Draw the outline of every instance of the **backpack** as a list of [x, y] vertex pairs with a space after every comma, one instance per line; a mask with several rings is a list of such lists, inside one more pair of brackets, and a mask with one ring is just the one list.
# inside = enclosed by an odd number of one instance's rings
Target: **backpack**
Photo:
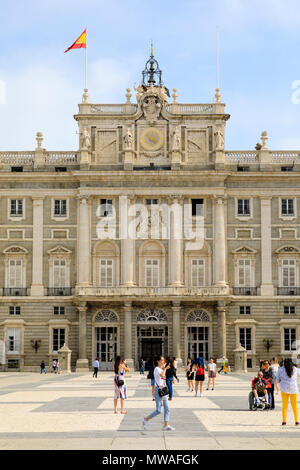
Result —
[[201, 375], [204, 375], [204, 371], [201, 365], [197, 368], [196, 373], [197, 376]]

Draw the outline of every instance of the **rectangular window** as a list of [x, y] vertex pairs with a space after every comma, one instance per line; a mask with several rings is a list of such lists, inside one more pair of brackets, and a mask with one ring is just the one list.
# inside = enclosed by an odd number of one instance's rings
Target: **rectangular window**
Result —
[[65, 307], [63, 306], [54, 306], [54, 310], [53, 311], [55, 315], [64, 315], [65, 313]]
[[145, 260], [145, 282], [147, 287], [158, 287], [159, 285], [159, 260], [157, 259], [149, 259]]
[[101, 217], [105, 217], [112, 216], [113, 214], [113, 208], [112, 199], [101, 199], [100, 202], [100, 215]]
[[248, 314], [246, 315], [251, 314], [251, 307], [249, 306], [240, 306], [240, 314], [244, 315], [246, 314]]
[[67, 214], [67, 200], [55, 200], [54, 203], [54, 216], [66, 216]]
[[23, 287], [22, 282], [23, 284], [23, 260], [21, 259], [11, 259], [9, 260], [8, 271], [8, 287], [10, 288], [19, 287]]
[[67, 268], [67, 263], [65, 259], [61, 259], [59, 258], [53, 260], [53, 286], [51, 287], [68, 287]]
[[296, 328], [284, 328], [284, 350], [287, 351], [292, 351], [296, 350], [296, 343], [295, 345], [296, 339]]
[[248, 199], [238, 199], [238, 215], [241, 216], [250, 216], [250, 200]]
[[10, 306], [9, 309], [9, 314], [12, 315], [20, 315], [21, 311], [21, 310], [20, 306]]
[[64, 345], [65, 341], [65, 329], [59, 328], [61, 329], [53, 329], [53, 351], [57, 351]]
[[251, 328], [240, 328], [239, 331], [239, 337], [241, 346], [245, 348], [248, 352], [249, 351], [252, 349], [251, 340]]
[[204, 216], [204, 200], [202, 199], [193, 199], [191, 200], [192, 208], [192, 216]]
[[8, 343], [7, 347], [8, 353], [19, 354], [20, 352], [20, 328], [8, 328]]
[[282, 262], [282, 286], [280, 287], [295, 287], [296, 285], [296, 260], [294, 259], [283, 259]]
[[146, 205], [157, 205], [158, 203], [158, 199], [146, 199]]
[[101, 259], [100, 262], [100, 269], [99, 278], [100, 286], [104, 287], [108, 287], [113, 286], [113, 260], [107, 259]]
[[295, 314], [295, 306], [284, 306], [284, 314]]
[[17, 200], [12, 199], [11, 201], [10, 199], [10, 215], [13, 216], [22, 216], [23, 214], [23, 199]]
[[292, 199], [282, 199], [281, 202], [281, 215], [283, 216], [287, 216], [294, 215], [294, 200]]
[[239, 259], [238, 262], [238, 286], [241, 287], [250, 287], [252, 286], [251, 277], [251, 259]]
[[200, 287], [205, 286], [205, 260], [201, 259], [192, 259], [191, 262], [191, 286], [194, 287]]

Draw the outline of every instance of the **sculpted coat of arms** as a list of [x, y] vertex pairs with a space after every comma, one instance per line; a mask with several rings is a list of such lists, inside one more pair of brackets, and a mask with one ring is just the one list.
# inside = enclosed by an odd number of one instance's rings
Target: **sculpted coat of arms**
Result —
[[151, 96], [146, 96], [143, 100], [141, 104], [141, 107], [144, 113], [144, 115], [147, 121], [151, 124], [155, 122], [158, 118], [162, 108], [162, 105], [159, 98], [157, 96], [149, 95]]

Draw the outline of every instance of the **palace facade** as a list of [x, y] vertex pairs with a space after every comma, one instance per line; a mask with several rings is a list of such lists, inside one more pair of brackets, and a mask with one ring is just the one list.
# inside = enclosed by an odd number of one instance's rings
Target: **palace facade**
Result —
[[213, 102], [206, 104], [181, 104], [175, 88], [171, 97], [163, 84], [158, 64], [152, 54], [143, 71], [141, 84], [135, 89], [136, 102], [127, 88], [125, 104], [91, 104], [86, 88], [76, 116], [79, 132], [79, 151], [47, 151], [43, 146], [43, 136], [38, 131], [36, 150], [27, 152], [1, 151], [0, 156], [0, 354], [3, 369], [37, 370], [42, 359], [49, 365], [64, 342], [72, 351], [72, 368], [79, 371], [89, 370], [96, 355], [100, 358], [101, 368], [111, 370], [116, 354], [122, 354], [132, 367], [142, 357], [148, 359], [154, 354], [172, 355], [182, 362], [188, 357], [225, 358], [234, 366], [234, 350], [241, 344], [247, 351], [247, 368], [255, 368], [260, 358], [292, 355], [300, 336], [300, 151], [272, 151], [267, 146], [267, 133], [262, 131], [261, 142], [253, 150], [233, 151], [225, 150], [225, 127], [229, 118], [218, 88]]

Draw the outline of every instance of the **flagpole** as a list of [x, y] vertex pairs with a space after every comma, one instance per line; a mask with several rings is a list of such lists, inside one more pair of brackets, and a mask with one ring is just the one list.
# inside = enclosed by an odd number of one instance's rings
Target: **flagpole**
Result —
[[85, 55], [85, 82], [84, 80], [85, 84], [85, 89], [87, 89], [87, 34], [86, 36], [86, 40]]

